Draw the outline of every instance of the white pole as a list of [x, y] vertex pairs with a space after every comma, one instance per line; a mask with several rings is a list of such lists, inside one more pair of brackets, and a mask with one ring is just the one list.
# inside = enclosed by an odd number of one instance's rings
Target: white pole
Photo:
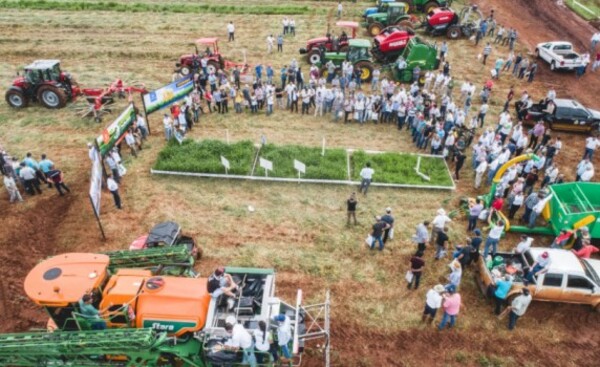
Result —
[[225, 167], [226, 175], [228, 175], [228, 171], [227, 167]]
[[325, 146], [326, 140], [325, 142], [325, 137], [323, 137], [322, 142], [322, 156], [326, 155], [325, 154]]

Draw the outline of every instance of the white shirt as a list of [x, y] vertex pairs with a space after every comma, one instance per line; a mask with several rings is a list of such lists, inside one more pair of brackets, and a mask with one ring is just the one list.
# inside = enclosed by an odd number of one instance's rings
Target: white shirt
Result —
[[517, 206], [521, 206], [523, 204], [524, 200], [524, 195], [521, 193], [520, 193], [515, 196], [513, 201], [513, 205]]
[[435, 228], [442, 229], [444, 228], [447, 222], [451, 222], [452, 221], [448, 216], [444, 215], [438, 215], [433, 219], [432, 224]]
[[285, 316], [285, 319], [282, 323], [281, 321], [277, 331], [278, 342], [279, 346], [287, 345], [291, 339], [292, 335], [291, 334], [291, 321], [289, 317]]
[[519, 243], [516, 248], [515, 251], [517, 254], [521, 254], [530, 249], [531, 245], [533, 241], [533, 238], [529, 237], [527, 237], [527, 239]]
[[270, 347], [269, 338], [269, 333], [267, 330], [266, 337], [262, 330], [258, 329], [255, 329], [254, 332], [255, 346], [257, 350], [262, 351], [268, 351]]
[[437, 309], [441, 307], [442, 303], [442, 297], [439, 293], [432, 289], [431, 289], [427, 292], [426, 297], [426, 303], [429, 307], [433, 309]]
[[16, 184], [13, 178], [9, 176], [4, 176], [4, 184], [6, 188], [10, 191], [17, 189]]
[[125, 135], [125, 137], [126, 143], [130, 146], [136, 145], [135, 144], [136, 142], [134, 137], [133, 134], [129, 133]]
[[598, 147], [599, 143], [598, 139], [593, 137], [588, 137], [586, 140], [586, 149], [590, 149], [594, 150]]
[[493, 239], [500, 239], [503, 232], [504, 228], [503, 226], [495, 225], [490, 230], [488, 236]]
[[374, 174], [374, 170], [373, 169], [369, 167], [366, 167], [362, 169], [360, 173], [361, 178], [366, 179], [372, 179], [372, 175]]
[[583, 174], [580, 175], [581, 180], [584, 182], [589, 182], [594, 175], [594, 170], [592, 169], [588, 169], [590, 170], [586, 170]]
[[111, 191], [117, 191], [119, 187], [115, 180], [111, 177], [107, 179], [107, 186], [110, 192]]
[[227, 26], [227, 29], [229, 33], [233, 33], [235, 30], [235, 26], [231, 23], [230, 22]]
[[28, 166], [24, 166], [26, 167], [22, 167], [20, 171], [19, 176], [25, 180], [30, 180], [35, 179], [36, 175], [35, 176], [35, 171], [30, 167]]
[[235, 325], [234, 324], [230, 344], [232, 346], [244, 349], [250, 348], [252, 345], [252, 337], [248, 331], [239, 323]]
[[487, 169], [488, 164], [487, 163], [486, 161], [482, 161], [477, 167], [476, 169], [476, 173], [481, 174], [483, 174]]

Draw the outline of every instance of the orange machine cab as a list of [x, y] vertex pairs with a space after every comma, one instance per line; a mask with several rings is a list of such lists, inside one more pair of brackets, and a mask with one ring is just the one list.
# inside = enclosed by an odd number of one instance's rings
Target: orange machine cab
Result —
[[112, 276], [108, 274], [109, 257], [101, 254], [69, 253], [50, 258], [38, 264], [28, 275], [25, 281], [25, 292], [35, 303], [44, 307], [58, 328], [65, 330], [73, 330], [79, 327], [74, 321], [74, 313], [78, 313], [78, 302], [84, 294], [93, 292], [101, 298], [93, 304], [99, 309], [109, 328], [124, 327], [151, 328], [179, 336], [191, 331], [198, 331], [204, 327], [211, 298], [206, 289], [207, 278], [155, 277], [148, 270], [138, 269], [122, 269]]

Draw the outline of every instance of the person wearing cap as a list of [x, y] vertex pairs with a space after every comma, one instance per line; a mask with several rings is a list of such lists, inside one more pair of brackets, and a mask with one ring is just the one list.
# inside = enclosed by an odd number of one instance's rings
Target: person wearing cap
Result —
[[523, 316], [526, 311], [532, 300], [532, 297], [528, 288], [523, 288], [522, 293], [518, 296], [511, 302], [510, 309], [508, 328], [509, 330], [513, 330], [515, 327], [518, 319]]
[[243, 354], [242, 364], [247, 364], [253, 367], [257, 367], [257, 362], [254, 350], [254, 345], [252, 336], [241, 324], [237, 322], [233, 316], [228, 316], [226, 320], [225, 331], [231, 338], [224, 347], [224, 349], [233, 351], [242, 350]]
[[589, 239], [585, 239], [582, 244], [581, 246], [578, 250], [572, 249], [573, 253], [580, 258], [586, 259], [590, 258], [592, 254], [600, 251], [596, 246], [591, 245]]
[[437, 328], [442, 331], [449, 322], [449, 328], [455, 327], [454, 326], [461, 307], [462, 303], [460, 294], [456, 292], [456, 287], [450, 285], [445, 288], [447, 293], [443, 295], [443, 306], [444, 313], [441, 321]]
[[426, 297], [426, 301], [424, 310], [422, 316], [422, 322], [426, 322], [431, 325], [435, 318], [437, 311], [442, 305], [442, 294], [446, 291], [442, 284], [437, 284], [431, 289], [427, 292]]
[[235, 298], [234, 291], [238, 289], [238, 286], [235, 282], [230, 274], [225, 273], [225, 269], [220, 265], [209, 277], [207, 283], [207, 289], [211, 296], [216, 299], [223, 294], [229, 297]]
[[490, 248], [492, 249], [491, 253], [493, 258], [495, 256], [500, 239], [504, 231], [504, 223], [502, 220], [498, 220], [495, 224], [491, 220], [491, 211], [488, 220], [491, 228], [488, 234], [488, 237], [485, 244], [483, 256], [485, 260], [489, 252]]
[[431, 236], [430, 240], [432, 245], [436, 240], [438, 234], [443, 231], [446, 226], [446, 224], [452, 221], [446, 214], [445, 209], [439, 208], [436, 216], [432, 222], [432, 229]]
[[520, 255], [524, 253], [531, 248], [531, 245], [533, 241], [533, 238], [526, 235], [521, 235], [520, 238], [521, 240], [517, 245], [513, 251], [516, 255]]
[[419, 251], [413, 256], [411, 257], [409, 262], [410, 268], [412, 275], [411, 282], [408, 283], [407, 288], [412, 290], [412, 286], [414, 282], [414, 290], [418, 289], [420, 283], [420, 279], [426, 262], [422, 259], [423, 253]]
[[382, 251], [384, 249], [383, 234], [384, 230], [389, 229], [390, 225], [382, 220], [382, 216], [376, 216], [376, 223], [372, 227], [372, 231], [371, 235], [373, 239], [370, 245], [370, 250], [374, 249], [376, 242], [379, 242], [379, 251]]
[[278, 315], [273, 316], [273, 321], [278, 322], [277, 331], [277, 341], [283, 355], [281, 362], [285, 363], [291, 360], [292, 356], [290, 352], [288, 344], [292, 339], [292, 333], [291, 322], [290, 318], [286, 315], [282, 313]]
[[495, 298], [495, 314], [500, 315], [502, 311], [502, 308], [506, 301], [509, 292], [512, 286], [512, 277], [509, 275], [505, 275], [505, 277], [496, 280], [495, 283], [494, 300]]
[[387, 243], [387, 240], [393, 238], [394, 218], [391, 214], [392, 210], [390, 207], [387, 207], [383, 216], [381, 216], [381, 220], [389, 225], [385, 230], [384, 228], [383, 240], [383, 244]]
[[529, 271], [526, 276], [526, 279], [530, 282], [534, 282], [534, 276], [538, 276], [547, 272], [552, 262], [549, 255], [548, 251], [544, 251], [543, 253], [539, 255], [531, 267]]

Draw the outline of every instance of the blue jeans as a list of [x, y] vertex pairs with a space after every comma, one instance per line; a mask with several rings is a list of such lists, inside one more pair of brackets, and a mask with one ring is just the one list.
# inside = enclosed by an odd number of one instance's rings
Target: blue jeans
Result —
[[406, 116], [397, 116], [397, 123], [398, 129], [402, 129], [403, 126], [406, 120]]
[[469, 216], [468, 225], [468, 231], [473, 231], [476, 227], [477, 222], [478, 218], [478, 216], [472, 215], [473, 216]]
[[510, 312], [509, 317], [509, 321], [508, 328], [509, 330], [513, 330], [515, 327], [519, 316], [513, 312]]
[[531, 228], [535, 227], [535, 223], [539, 215], [540, 214], [533, 210], [532, 210], [529, 216], [528, 220], [528, 224], [529, 228]]
[[442, 319], [438, 327], [439, 330], [441, 330], [445, 328], [445, 327], [449, 320], [449, 328], [452, 328], [455, 324], [456, 319], [456, 315], [450, 315], [446, 312], [444, 312]]
[[283, 355], [286, 359], [290, 359], [292, 356], [290, 352], [287, 344], [285, 345], [281, 345], [280, 347]]
[[544, 268], [538, 264], [532, 269], [528, 272], [525, 278], [530, 282], [533, 283], [534, 279], [533, 276], [534, 278], [535, 273], [536, 273]]
[[172, 137], [172, 130], [169, 126], [168, 128], [165, 128], [165, 136], [166, 140], [170, 140]]
[[272, 114], [273, 112], [273, 105], [271, 104], [267, 104], [267, 109], [266, 114], [267, 116]]
[[373, 240], [371, 244], [370, 249], [374, 249], [376, 241], [377, 242], [379, 242], [379, 251], [382, 251], [384, 247], [384, 245], [383, 240], [381, 234], [380, 236], [374, 237], [373, 236]]
[[495, 239], [491, 238], [488, 237], [485, 244], [484, 251], [483, 255], [484, 259], [487, 258], [488, 252], [489, 252], [489, 248], [492, 247], [492, 256], [494, 256], [496, 254], [497, 250], [497, 246], [499, 242], [499, 239]]
[[359, 192], [363, 193], [363, 189], [364, 191], [364, 195], [366, 195], [371, 182], [371, 179], [367, 179], [363, 178], [361, 181], [361, 186], [360, 184]]
[[593, 149], [585, 148], [585, 151], [582, 159], [589, 158], [590, 160], [590, 162], [593, 158], [594, 151]]

